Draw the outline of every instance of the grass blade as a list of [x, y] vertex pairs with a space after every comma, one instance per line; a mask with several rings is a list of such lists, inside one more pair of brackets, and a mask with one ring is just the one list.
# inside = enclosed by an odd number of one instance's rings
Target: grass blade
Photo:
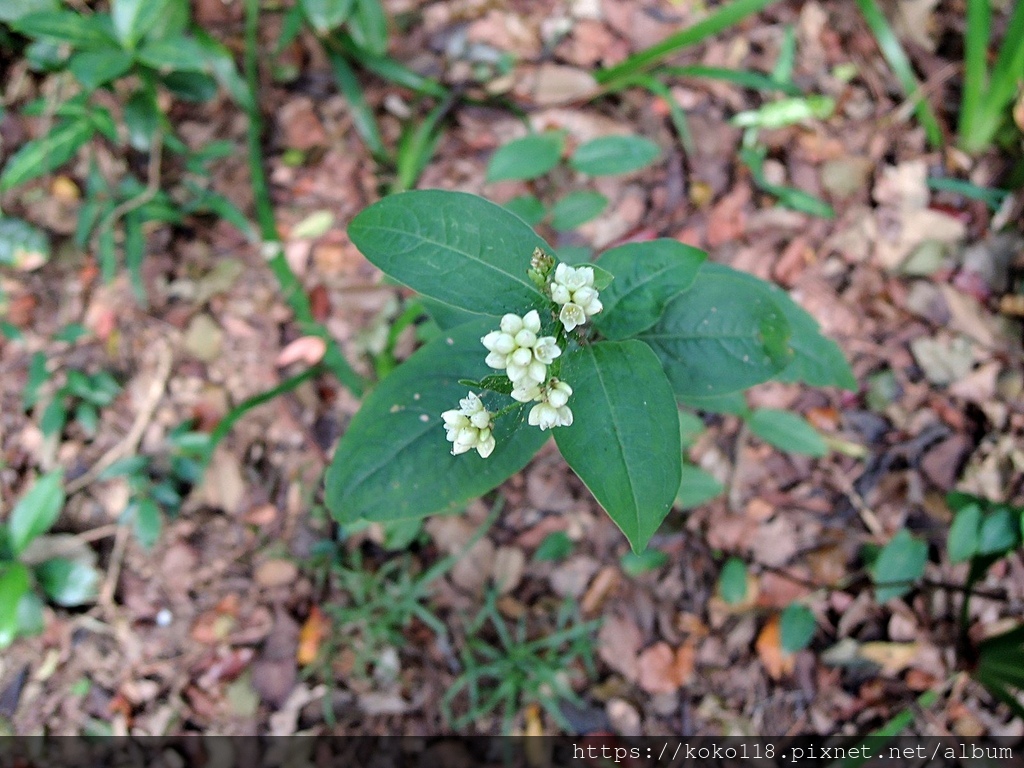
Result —
[[659, 69], [657, 74], [684, 77], [711, 79], [719, 80], [732, 83], [748, 89], [769, 92], [781, 92], [790, 96], [798, 96], [803, 95], [802, 90], [790, 81], [781, 81], [758, 72], [700, 65], [690, 65], [688, 66], [670, 66]]
[[777, 0], [735, 0], [695, 24], [642, 51], [636, 53], [617, 65], [599, 70], [595, 74], [596, 81], [602, 85], [640, 73], [650, 68], [665, 58], [739, 23], [744, 18], [765, 8]]
[[926, 133], [929, 143], [936, 148], [943, 144], [943, 135], [932, 108], [922, 94], [911, 64], [904, 50], [880, 8], [876, 0], [855, 0], [874, 36], [883, 55], [900, 82], [906, 96], [915, 102], [915, 113]]
[[411, 70], [388, 56], [371, 53], [359, 47], [350, 36], [343, 32], [338, 32], [326, 42], [331, 47], [337, 47], [351, 59], [358, 61], [362, 67], [395, 84], [412, 90], [422, 95], [443, 98], [448, 95], [448, 89], [437, 81]]
[[961, 142], [972, 145], [982, 137], [977, 136], [979, 126], [988, 123], [992, 108], [991, 103], [987, 104], [988, 78], [986, 58], [989, 38], [990, 20], [990, 9], [989, 0], [968, 0], [966, 12], [966, 22], [964, 62], [964, 79], [958, 130]]
[[651, 75], [640, 75], [633, 82], [645, 88], [654, 95], [663, 99], [667, 105], [673, 126], [679, 137], [685, 151], [691, 154], [695, 153], [695, 145], [685, 113], [675, 99], [666, 83]]
[[350, 108], [354, 126], [377, 162], [388, 162], [388, 153], [381, 136], [375, 117], [366, 100], [355, 73], [342, 53], [325, 45], [324, 49], [332, 67], [338, 85]]

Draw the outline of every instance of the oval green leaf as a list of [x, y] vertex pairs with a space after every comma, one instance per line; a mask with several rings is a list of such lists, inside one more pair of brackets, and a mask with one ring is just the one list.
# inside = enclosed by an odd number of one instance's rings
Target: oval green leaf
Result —
[[727, 604], [734, 605], [741, 603], [747, 596], [747, 569], [745, 563], [740, 558], [733, 556], [725, 562], [719, 576], [718, 585], [718, 594]]
[[0, 266], [30, 270], [35, 269], [47, 262], [50, 257], [50, 245], [45, 233], [22, 219], [0, 216]]
[[366, 258], [389, 275], [425, 295], [455, 307], [486, 315], [500, 315], [506, 312], [525, 313], [529, 308], [546, 306], [548, 302], [526, 276], [534, 249], [539, 247], [550, 253], [553, 249], [516, 215], [497, 205], [470, 194], [437, 190], [407, 192], [389, 196], [359, 213], [348, 227], [349, 236]]
[[657, 359], [644, 344], [632, 340], [623, 342], [601, 342], [570, 353], [562, 364], [561, 375], [574, 389], [569, 403], [574, 415], [573, 425], [554, 429], [555, 439], [565, 459], [628, 539], [635, 552], [642, 552], [671, 508], [680, 484], [680, 435], [673, 394]]
[[133, 49], [138, 41], [158, 23], [167, 11], [168, 0], [112, 0], [111, 15], [114, 29], [123, 46], [128, 49]]
[[310, 23], [319, 34], [326, 34], [339, 26], [348, 19], [353, 7], [353, 0], [301, 0], [301, 7]]
[[90, 121], [82, 119], [60, 124], [44, 136], [26, 143], [8, 160], [0, 177], [0, 191], [7, 191], [28, 181], [51, 172], [71, 159], [75, 154], [94, 134], [95, 128]]
[[570, 165], [578, 171], [592, 176], [626, 174], [641, 169], [657, 160], [661, 153], [659, 146], [651, 140], [638, 136], [608, 136], [597, 138], [585, 143], [579, 147], [570, 159]]
[[788, 653], [795, 653], [807, 647], [810, 643], [816, 631], [816, 619], [812, 611], [807, 607], [798, 603], [791, 603], [783, 611], [780, 618], [780, 643], [783, 650]]
[[710, 473], [691, 464], [683, 462], [681, 468], [681, 477], [680, 486], [675, 499], [675, 506], [683, 510], [693, 509], [720, 495], [724, 490], [724, 486]]
[[661, 361], [677, 396], [709, 397], [738, 391], [770, 379], [783, 370], [793, 358], [788, 346], [789, 324], [771, 297], [766, 285], [750, 282], [733, 274], [701, 269], [689, 290], [668, 302], [663, 317], [653, 326], [638, 337], [650, 345]]
[[947, 548], [950, 561], [954, 563], [963, 562], [971, 559], [978, 552], [979, 538], [979, 531], [981, 520], [981, 507], [975, 503], [971, 503], [957, 511], [949, 531], [947, 541]]
[[133, 63], [133, 57], [127, 51], [84, 51], [76, 53], [69, 59], [68, 68], [85, 88], [93, 90], [121, 76], [127, 72]]
[[543, 220], [547, 212], [543, 203], [536, 196], [529, 194], [514, 197], [506, 202], [504, 207], [518, 216], [531, 226], [535, 226]]
[[671, 239], [658, 239], [645, 242], [627, 244], [607, 251], [598, 259], [597, 264], [614, 275], [614, 280], [600, 296], [605, 309], [595, 317], [595, 326], [609, 339], [623, 339], [631, 337], [651, 327], [662, 315], [668, 302], [691, 286], [706, 256], [703, 251]]
[[100, 579], [100, 574], [92, 564], [84, 559], [54, 558], [41, 563], [36, 569], [36, 575], [46, 596], [56, 604], [66, 607], [74, 607], [93, 602], [97, 599]]
[[117, 47], [117, 43], [107, 31], [109, 27], [109, 18], [104, 14], [94, 14], [88, 15], [69, 10], [59, 10], [32, 13], [21, 17], [11, 25], [16, 31], [30, 38], [40, 38], [68, 44], [75, 48], [86, 48], [109, 49]]
[[828, 448], [822, 436], [804, 419], [798, 415], [784, 410], [763, 408], [755, 410], [746, 421], [752, 433], [766, 442], [784, 451], [817, 457], [826, 456]]
[[906, 529], [901, 529], [881, 550], [871, 569], [871, 575], [876, 587], [876, 600], [881, 603], [908, 593], [914, 584], [924, 573], [928, 549], [927, 544], [911, 535]]
[[566, 137], [564, 131], [549, 131], [544, 133], [531, 135], [511, 141], [498, 149], [492, 157], [488, 165], [486, 178], [487, 182], [495, 182], [507, 180], [530, 180], [546, 174], [558, 164], [563, 153]]
[[58, 518], [63, 508], [65, 499], [62, 470], [56, 470], [40, 476], [32, 486], [19, 500], [12, 511], [8, 524], [9, 543], [15, 555], [19, 555], [35, 538], [49, 530]]
[[576, 228], [598, 216], [605, 208], [608, 202], [607, 198], [598, 192], [587, 190], [580, 190], [569, 193], [556, 202], [552, 210], [552, 227], [559, 231], [568, 231]]
[[[491, 317], [459, 327], [424, 346], [378, 386], [365, 401], [339, 443], [327, 474], [325, 502], [338, 522], [349, 523], [359, 519], [383, 521], [424, 516], [449, 509], [491, 490], [524, 466], [549, 436], [535, 428], [525, 428], [525, 405], [500, 418], [495, 425], [496, 450], [484, 460], [475, 451], [452, 457], [440, 413], [456, 407], [468, 388], [458, 383], [459, 378], [481, 379], [494, 371], [483, 362], [486, 352], [479, 339], [497, 325]], [[488, 396], [485, 400], [492, 411], [512, 401], [503, 396]]]
[[23, 597], [28, 593], [30, 585], [30, 576], [26, 567], [17, 561], [0, 564], [0, 649], [5, 648], [10, 645], [18, 634], [20, 624], [18, 610], [19, 605]]

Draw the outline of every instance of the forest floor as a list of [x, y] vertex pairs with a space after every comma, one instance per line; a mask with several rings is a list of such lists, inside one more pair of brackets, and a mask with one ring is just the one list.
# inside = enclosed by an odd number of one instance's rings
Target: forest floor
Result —
[[[419, 20], [392, 39], [390, 55], [417, 70], [457, 84], [472, 72], [466, 50], [509, 52], [518, 61], [500, 87], [535, 129], [564, 128], [572, 145], [611, 133], [640, 133], [661, 145], [662, 159], [643, 172], [593, 182], [612, 203], [606, 215], [566, 236], [541, 228], [554, 245], [586, 245], [598, 250], [633, 239], [677, 238], [787, 289], [845, 351], [861, 387], [853, 393], [770, 382], [751, 392], [752, 405], [797, 410], [828, 438], [834, 449], [822, 460], [786, 454], [752, 437], [735, 417], [711, 415], [688, 456], [725, 486], [725, 493], [688, 511], [674, 510], [652, 543], [668, 560], [645, 573], [622, 563], [629, 545], [549, 443], [525, 470], [460, 515], [432, 518], [406, 552], [388, 552], [373, 528], [349, 535], [344, 563], [326, 561], [321, 543], [337, 534], [321, 503], [321, 476], [359, 401], [326, 374], [246, 414], [218, 448], [206, 476], [149, 550], [117, 524], [129, 492], [123, 480], [94, 481], [70, 496], [58, 527], [94, 547], [104, 579], [98, 603], [79, 610], [47, 608], [44, 634], [19, 640], [0, 657], [0, 717], [17, 733], [131, 732], [435, 734], [453, 730], [439, 703], [464, 669], [468, 627], [492, 594], [499, 614], [539, 635], [551, 631], [564, 600], [595, 625], [583, 632], [582, 655], [558, 658], [581, 701], [561, 711], [575, 733], [709, 734], [864, 733], [909, 710], [918, 733], [1022, 735], [1024, 725], [967, 675], [956, 651], [956, 618], [967, 567], [945, 557], [952, 488], [1019, 505], [1024, 499], [1024, 383], [1019, 320], [999, 310], [1021, 248], [1018, 234], [995, 236], [987, 205], [927, 187], [927, 179], [960, 160], [929, 148], [854, 3], [783, 2], [679, 56], [679, 61], [770, 72], [790, 24], [798, 36], [794, 79], [805, 91], [837, 98], [834, 116], [760, 134], [769, 151], [767, 174], [831, 202], [834, 220], [788, 210], [757, 189], [737, 157], [742, 132], [728, 121], [737, 112], [762, 106], [771, 96], [713, 80], [679, 79], [671, 91], [687, 113], [696, 147], [685, 154], [662, 101], [637, 88], [592, 101], [559, 101], [594, 66], [611, 64], [692, 23], [695, 4], [662, 0], [591, 0], [515, 2], [391, 0], [389, 13]], [[24, 334], [20, 342], [0, 341], [0, 498], [16, 499], [36, 470], [62, 466], [73, 481], [137, 427], [140, 453], [163, 457], [168, 433], [186, 421], [208, 431], [234, 404], [275, 386], [292, 370], [281, 350], [301, 335], [258, 249], [226, 222], [198, 218], [150, 233], [143, 270], [149, 306], [138, 305], [125, 275], [103, 285], [93, 259], [67, 245], [37, 271], [3, 273], [8, 320]], [[265, 161], [288, 260], [309, 293], [314, 313], [366, 376], [410, 294], [383, 281], [346, 237], [347, 222], [378, 197], [384, 179], [353, 127], [350, 112], [314, 39], [302, 35], [274, 67], [298, 76], [276, 81], [267, 65], [260, 100], [267, 122]], [[440, 142], [417, 187], [464, 190], [501, 202], [528, 191], [546, 195], [580, 185], [570, 173], [539, 182], [484, 183], [488, 159], [500, 145], [527, 132], [525, 122], [506, 108], [463, 103], [450, 110]], [[68, 369], [111, 371], [125, 386], [90, 440], [72, 423], [58, 440], [42, 438], [38, 414], [21, 409], [31, 355], [43, 350], [57, 384]], [[330, 628], [339, 607], [353, 607], [352, 573], [420, 574], [451, 553], [455, 565], [429, 585], [422, 605], [447, 628], [441, 635], [417, 617], [391, 639], [356, 622]], [[897, 24], [934, 104], [948, 121], [963, 21], [949, 3], [911, 2]], [[229, 138], [238, 152], [214, 164], [214, 185], [247, 212], [252, 207], [242, 114], [223, 97], [209, 105], [177, 107], [170, 117], [191, 146]], [[884, 543], [905, 527], [931, 544], [925, 585], [879, 605], [864, 568], [863, 546]], [[32, 203], [4, 205], [67, 241], [73, 229], [84, 166], [33, 185]], [[1024, 561], [1017, 553], [993, 566], [971, 607], [979, 633], [1024, 613]], [[429, 106], [401, 89], [366, 75], [361, 81], [389, 142]], [[778, 611], [796, 599], [811, 607], [819, 626], [809, 647], [791, 655], [780, 645]], [[240, 51], [241, 4], [198, 0], [196, 18], [212, 33]], [[730, 605], [716, 591], [722, 562], [733, 554], [747, 562], [747, 597]], [[560, 726], [540, 708], [516, 705], [513, 730], [554, 733]], [[995, 152], [969, 163], [972, 182], [997, 187], [1007, 161]], [[471, 716], [454, 731], [498, 732], [501, 712]], [[535, 558], [540, 543], [561, 531], [569, 542], [554, 560]], [[321, 211], [330, 215], [326, 230], [309, 239], [291, 234]], [[4, 137], [31, 135], [35, 124], [8, 111]], [[269, 51], [279, 31], [280, 16], [266, 13], [261, 34]], [[399, 360], [415, 349], [412, 327], [393, 346]], [[70, 324], [84, 325], [86, 336], [69, 342], [52, 337]], [[451, 703], [455, 719], [470, 711], [461, 695]], [[834, 73], [846, 63], [857, 67], [849, 82]], [[938, 699], [919, 710], [917, 700], [931, 690]]]

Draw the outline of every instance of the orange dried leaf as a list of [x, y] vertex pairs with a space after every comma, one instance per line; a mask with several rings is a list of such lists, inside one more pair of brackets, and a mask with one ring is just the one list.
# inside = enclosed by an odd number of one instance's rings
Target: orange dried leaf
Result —
[[795, 665], [795, 656], [782, 649], [779, 616], [773, 616], [760, 632], [756, 642], [756, 650], [759, 657], [770, 677], [777, 680], [793, 672]]
[[297, 663], [304, 666], [313, 663], [317, 658], [322, 640], [328, 633], [330, 626], [329, 620], [317, 606], [313, 606], [308, 617], [304, 623], [300, 631], [297, 649]]

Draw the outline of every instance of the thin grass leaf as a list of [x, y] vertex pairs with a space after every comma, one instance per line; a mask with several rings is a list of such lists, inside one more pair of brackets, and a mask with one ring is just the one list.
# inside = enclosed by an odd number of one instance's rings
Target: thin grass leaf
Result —
[[931, 190], [951, 192], [965, 197], [983, 202], [993, 211], [997, 211], [1011, 193], [1009, 190], [987, 187], [982, 187], [965, 180], [939, 177], [929, 177], [926, 183]]
[[329, 60], [340, 91], [348, 103], [355, 128], [377, 162], [389, 162], [388, 152], [380, 133], [377, 122], [367, 102], [355, 73], [342, 53], [326, 45], [324, 49]]
[[670, 119], [684, 149], [689, 154], [694, 154], [696, 147], [685, 113], [678, 103], [665, 82], [651, 75], [642, 75], [635, 79], [635, 83], [645, 88], [654, 95], [660, 97], [666, 104], [669, 110]]
[[779, 92], [791, 96], [798, 96], [803, 95], [803, 91], [795, 84], [790, 81], [777, 81], [771, 76], [749, 70], [740, 70], [721, 67], [698, 65], [670, 66], [660, 68], [656, 74], [688, 78], [709, 79], [732, 83], [752, 90], [768, 92]]
[[958, 130], [961, 140], [971, 142], [979, 124], [987, 121], [987, 116], [992, 110], [984, 104], [988, 89], [987, 52], [989, 40], [990, 20], [990, 0], [968, 0], [966, 12], [966, 28], [964, 46], [964, 79]]
[[796, 28], [791, 24], [786, 26], [778, 58], [771, 74], [771, 80], [780, 84], [786, 84], [791, 83], [794, 68], [796, 52]]
[[701, 21], [628, 58], [620, 64], [599, 70], [594, 75], [600, 85], [608, 85], [616, 81], [642, 72], [654, 66], [665, 58], [735, 25], [751, 14], [760, 11], [777, 0], [733, 0], [735, 1], [718, 9]]
[[443, 98], [448, 96], [449, 90], [439, 82], [416, 72], [386, 55], [380, 55], [361, 49], [349, 34], [338, 31], [327, 41], [328, 45], [340, 47], [341, 51], [359, 62], [361, 66], [396, 85], [410, 89], [421, 95]]
[[926, 133], [929, 143], [934, 147], [940, 147], [943, 142], [943, 135], [932, 108], [922, 94], [910, 61], [876, 0], [855, 0], [862, 14], [875, 37], [881, 51], [900, 83], [907, 98], [915, 102], [915, 113]]

